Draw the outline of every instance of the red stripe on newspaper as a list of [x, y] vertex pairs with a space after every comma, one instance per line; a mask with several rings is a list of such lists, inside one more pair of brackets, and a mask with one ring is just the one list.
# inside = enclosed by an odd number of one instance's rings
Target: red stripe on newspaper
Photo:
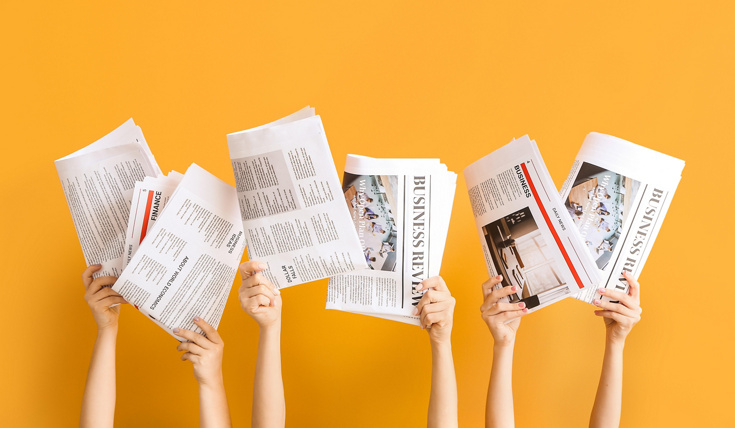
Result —
[[560, 239], [539, 197], [535, 187], [531, 179], [526, 166], [523, 162], [521, 166], [527, 181], [536, 201], [547, 224], [562, 254], [580, 289], [584, 288], [584, 287]]
[[142, 227], [140, 242], [141, 244], [146, 235], [149, 220], [151, 209], [154, 192], [151, 190], [148, 195], [147, 203], [146, 204], [145, 215]]

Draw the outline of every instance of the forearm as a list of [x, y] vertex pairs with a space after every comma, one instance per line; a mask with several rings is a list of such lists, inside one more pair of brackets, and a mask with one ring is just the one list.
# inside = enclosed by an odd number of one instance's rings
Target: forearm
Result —
[[458, 410], [456, 378], [452, 353], [451, 342], [439, 344], [432, 342], [431, 346], [432, 350], [432, 377], [430, 398], [428, 416], [428, 427], [458, 427]]
[[488, 389], [485, 418], [487, 427], [499, 428], [514, 427], [514, 411], [512, 389], [512, 366], [514, 343], [504, 345], [496, 344], [493, 351], [493, 359], [490, 380]]
[[285, 427], [285, 401], [281, 367], [280, 334], [281, 327], [280, 323], [260, 330], [257, 361], [254, 381], [253, 404], [252, 427], [259, 428]]
[[623, 358], [624, 343], [615, 343], [608, 341], [606, 343], [605, 352], [600, 379], [593, 409], [590, 420], [590, 427], [618, 427], [620, 423], [621, 411], [622, 390]]
[[116, 396], [115, 361], [117, 326], [113, 326], [99, 331], [94, 346], [83, 397], [80, 421], [80, 427], [113, 427]]
[[229, 409], [227, 401], [223, 379], [221, 375], [218, 380], [208, 383], [199, 384], [200, 420], [200, 426], [203, 428], [227, 428], [231, 427], [231, 422]]

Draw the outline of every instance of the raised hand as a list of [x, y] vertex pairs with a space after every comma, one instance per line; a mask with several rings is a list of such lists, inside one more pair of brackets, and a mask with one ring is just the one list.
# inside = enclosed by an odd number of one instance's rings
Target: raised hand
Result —
[[[524, 303], [515, 303], [499, 302], [502, 298], [517, 292], [517, 286], [504, 287], [497, 289], [494, 287], [502, 281], [502, 276], [499, 275], [483, 283], [482, 288], [484, 301], [480, 308], [483, 319], [488, 326], [496, 344], [499, 345], [509, 345], [514, 343], [517, 331], [520, 324], [520, 318], [529, 312]], [[513, 319], [510, 323], [506, 321]]]

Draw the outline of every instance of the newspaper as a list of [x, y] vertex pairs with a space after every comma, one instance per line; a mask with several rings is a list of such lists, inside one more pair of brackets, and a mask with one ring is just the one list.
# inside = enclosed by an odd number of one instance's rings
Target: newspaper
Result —
[[592, 255], [602, 278], [600, 285], [579, 293], [574, 297], [590, 303], [600, 295], [595, 292], [599, 287], [614, 288], [627, 292], [627, 282], [622, 275], [623, 270], [630, 272], [634, 278], [638, 277], [650, 252], [681, 177], [686, 162], [612, 136], [598, 133], [590, 133], [586, 138], [578, 154], [568, 177], [562, 187], [560, 193], [570, 215], [580, 232], [588, 252]]
[[502, 283], [496, 287], [516, 285], [519, 290], [504, 300], [513, 303], [524, 302], [531, 312], [570, 296], [576, 295], [581, 290], [599, 283], [600, 278], [596, 265], [585, 247], [578, 231], [569, 217], [552, 181], [535, 142], [525, 136], [504, 146], [467, 167], [464, 172], [470, 199], [488, 271], [491, 276], [502, 275]]
[[344, 199], [351, 215], [354, 228], [357, 232], [368, 269], [331, 277], [329, 283], [326, 308], [375, 316], [418, 325], [420, 319], [412, 313], [424, 293], [415, 288], [424, 279], [439, 274], [445, 245], [456, 185], [457, 176], [437, 159], [378, 159], [353, 155], [347, 155], [343, 184]]
[[198, 316], [217, 329], [244, 250], [245, 243], [235, 189], [193, 163], [188, 169], [163, 210], [113, 287], [124, 298], [175, 338], [182, 339], [172, 334], [173, 328], [184, 328], [202, 333], [201, 329], [193, 323], [193, 317]]
[[87, 265], [102, 264], [102, 269], [96, 272], [93, 276], [120, 276], [124, 261], [124, 248], [125, 236], [135, 183], [142, 180], [147, 176], [156, 177], [162, 174], [144, 138], [141, 129], [130, 119], [119, 127], [101, 139], [78, 151], [55, 161], [57, 171]]
[[136, 182], [133, 194], [133, 199], [127, 227], [125, 242], [125, 255], [122, 268], [125, 268], [148, 232], [153, 226], [162, 213], [165, 206], [184, 175], [172, 170], [167, 176], [155, 177], [147, 177], [141, 182]]
[[320, 117], [314, 115], [314, 108], [308, 107], [270, 124], [228, 135], [229, 150], [237, 188], [237, 194], [249, 259], [263, 262], [269, 267], [262, 273], [278, 288], [284, 288], [360, 269], [367, 267], [352, 221], [341, 196], [339, 181]]

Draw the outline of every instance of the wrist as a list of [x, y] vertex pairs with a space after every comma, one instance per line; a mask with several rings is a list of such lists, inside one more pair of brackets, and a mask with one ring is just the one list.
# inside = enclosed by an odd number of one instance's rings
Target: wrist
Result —
[[615, 338], [608, 336], [606, 338], [606, 342], [605, 344], [606, 350], [617, 351], [621, 351], [624, 349], [625, 343], [625, 338]]
[[221, 370], [218, 374], [199, 381], [199, 385], [200, 389], [205, 390], [215, 390], [224, 389], [224, 382]]
[[103, 326], [98, 326], [97, 336], [100, 337], [113, 337], [117, 335], [118, 328], [118, 324], [116, 322]]
[[515, 340], [513, 339], [509, 340], [507, 339], [505, 340], [497, 341], [494, 343], [493, 350], [494, 353], [511, 352], [512, 352], [514, 348]]
[[438, 339], [431, 338], [430, 341], [432, 352], [440, 351], [439, 352], [447, 351], [451, 352], [452, 347], [451, 342], [451, 337], [446, 338]]
[[272, 323], [264, 324], [259, 324], [260, 336], [280, 336], [281, 326], [280, 318]]

